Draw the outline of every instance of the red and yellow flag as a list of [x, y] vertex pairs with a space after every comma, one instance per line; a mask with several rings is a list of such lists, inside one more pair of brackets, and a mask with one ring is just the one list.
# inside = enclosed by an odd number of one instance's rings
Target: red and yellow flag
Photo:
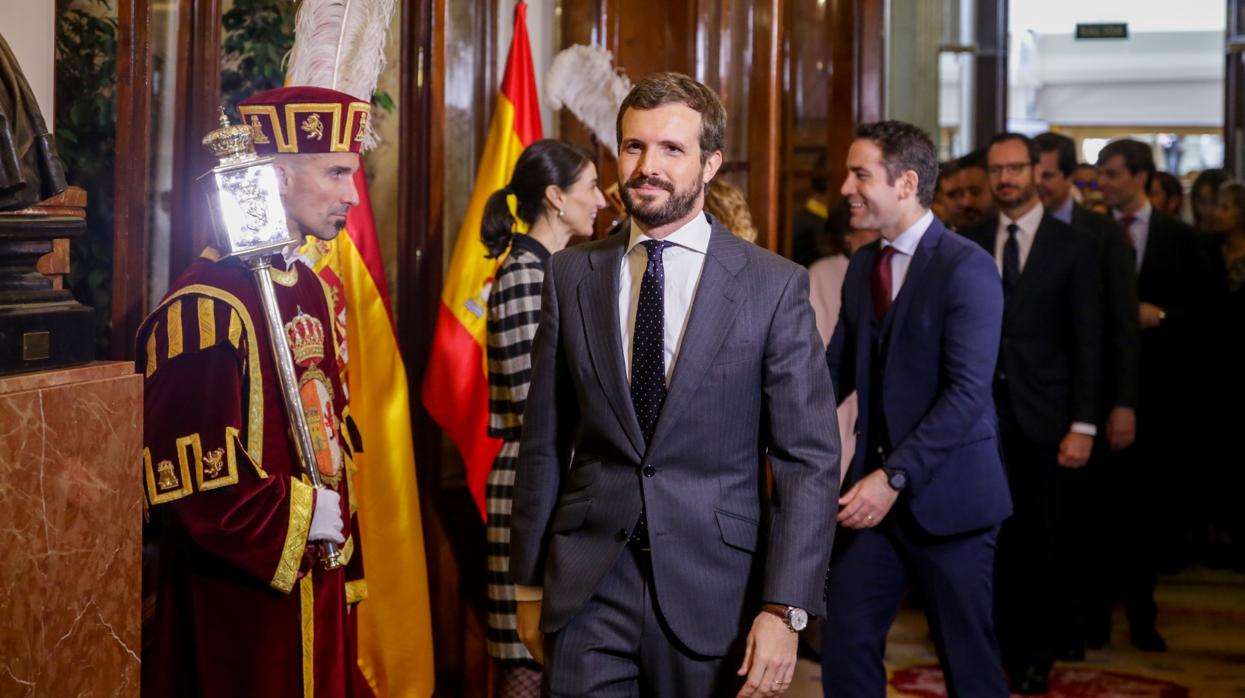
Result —
[[358, 667], [372, 694], [380, 698], [428, 698], [434, 690], [433, 648], [424, 544], [416, 477], [406, 372], [396, 340], [387, 287], [372, 210], [362, 169], [354, 178], [361, 202], [349, 212], [345, 231], [330, 243], [314, 242], [304, 249], [308, 261], [332, 290], [336, 323], [345, 325], [344, 369], [352, 414], [362, 436], [363, 450], [353, 456], [357, 471], [352, 481], [363, 551], [367, 599], [357, 606]]
[[446, 276], [428, 365], [422, 391], [423, 405], [458, 448], [466, 466], [468, 485], [482, 515], [485, 511], [484, 487], [492, 464], [501, 444], [487, 435], [489, 397], [485, 348], [487, 296], [500, 261], [485, 258], [486, 249], [480, 238], [483, 207], [491, 194], [507, 185], [519, 155], [529, 145], [542, 137], [534, 71], [526, 25], [526, 4], [516, 3], [514, 33], [496, 108], [471, 197]]

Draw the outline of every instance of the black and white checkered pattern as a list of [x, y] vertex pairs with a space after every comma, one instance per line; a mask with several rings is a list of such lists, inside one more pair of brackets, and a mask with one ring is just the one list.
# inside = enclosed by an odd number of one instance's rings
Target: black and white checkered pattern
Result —
[[518, 455], [524, 407], [530, 381], [532, 340], [539, 322], [545, 260], [549, 254], [538, 242], [517, 234], [511, 252], [500, 267], [489, 296], [487, 326], [487, 352], [489, 387], [489, 436], [502, 439], [503, 444], [489, 475], [486, 486], [487, 536], [488, 652], [499, 660], [531, 660], [531, 656], [517, 636], [513, 585], [508, 581], [511, 513], [516, 459]]

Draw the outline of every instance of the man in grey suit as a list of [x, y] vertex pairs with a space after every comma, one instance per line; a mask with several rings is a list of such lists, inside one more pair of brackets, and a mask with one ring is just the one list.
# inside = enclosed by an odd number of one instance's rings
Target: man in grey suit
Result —
[[[705, 188], [721, 164], [726, 115], [715, 93], [685, 75], [663, 72], [641, 80], [623, 102], [619, 116], [619, 180], [632, 223], [606, 239], [572, 247], [552, 257], [547, 274], [517, 470], [512, 520], [511, 573], [519, 588], [519, 633], [536, 655], [544, 654], [546, 692], [555, 696], [775, 696], [784, 693], [793, 678], [798, 630], [824, 607], [824, 581], [832, 542], [839, 477], [835, 401], [808, 295], [805, 269], [737, 238], [702, 212]], [[767, 494], [766, 456], [772, 473], [772, 494]]]

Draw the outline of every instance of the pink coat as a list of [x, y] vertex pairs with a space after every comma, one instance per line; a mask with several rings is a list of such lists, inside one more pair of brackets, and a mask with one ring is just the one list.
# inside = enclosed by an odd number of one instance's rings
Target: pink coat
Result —
[[[816, 318], [816, 324], [824, 345], [828, 345], [839, 317], [841, 301], [841, 289], [848, 265], [848, 258], [842, 254], [818, 259], [809, 267], [810, 299]], [[851, 461], [856, 447], [854, 429], [857, 416], [857, 398], [854, 392], [842, 400], [838, 408], [838, 419], [842, 448], [840, 475], [841, 481], [846, 474], [847, 466]]]

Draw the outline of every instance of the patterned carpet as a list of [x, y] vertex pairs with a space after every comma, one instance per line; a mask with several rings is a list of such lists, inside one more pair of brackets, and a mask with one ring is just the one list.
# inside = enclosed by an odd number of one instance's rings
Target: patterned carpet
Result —
[[[1197, 569], [1161, 579], [1158, 592], [1159, 628], [1170, 646], [1168, 653], [1140, 653], [1128, 644], [1128, 628], [1121, 608], [1115, 613], [1112, 643], [1102, 650], [1088, 652], [1086, 662], [1058, 663], [1052, 676], [1051, 698], [1109, 697], [1114, 698], [1216, 698], [1245, 697], [1245, 575], [1215, 570]], [[890, 676], [888, 697], [943, 698], [946, 694], [923, 614], [905, 608], [889, 635], [887, 660]], [[791, 698], [813, 698], [821, 695], [819, 666], [802, 659], [792, 688], [787, 695]]]

